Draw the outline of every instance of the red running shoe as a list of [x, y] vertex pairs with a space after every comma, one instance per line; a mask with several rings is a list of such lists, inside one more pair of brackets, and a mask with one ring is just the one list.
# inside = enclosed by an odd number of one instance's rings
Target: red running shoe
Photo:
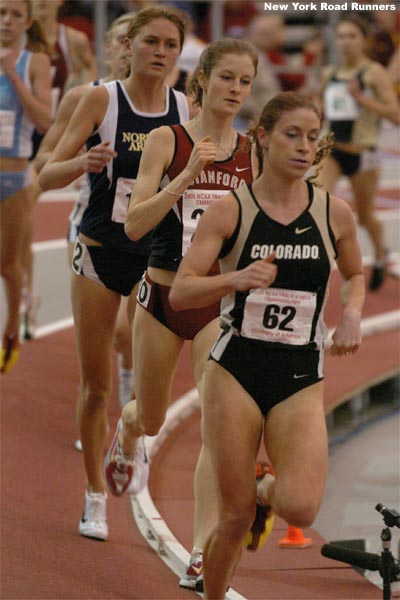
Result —
[[108, 488], [111, 493], [117, 496], [121, 496], [128, 488], [133, 475], [133, 455], [131, 460], [122, 454], [118, 438], [119, 438], [119, 434], [122, 429], [122, 422], [121, 418], [118, 422], [116, 430], [110, 447], [106, 455], [104, 462], [104, 474], [106, 483]]

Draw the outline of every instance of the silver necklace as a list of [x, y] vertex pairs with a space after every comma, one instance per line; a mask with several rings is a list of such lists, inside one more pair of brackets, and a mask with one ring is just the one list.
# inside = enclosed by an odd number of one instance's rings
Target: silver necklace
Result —
[[[195, 117], [194, 120], [195, 125], [200, 133], [201, 133], [203, 137], [211, 137], [210, 135], [204, 132], [198, 123], [198, 117]], [[222, 146], [217, 142], [213, 140], [212, 140], [214, 144], [218, 147], [229, 157], [232, 151], [233, 150], [228, 150]], [[235, 143], [236, 139], [236, 134], [237, 133], [233, 132], [235, 138], [233, 143]]]

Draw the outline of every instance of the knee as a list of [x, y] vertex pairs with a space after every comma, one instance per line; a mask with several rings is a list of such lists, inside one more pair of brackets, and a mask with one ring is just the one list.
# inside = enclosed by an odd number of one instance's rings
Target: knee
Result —
[[312, 525], [318, 513], [320, 503], [311, 498], [306, 498], [302, 499], [299, 495], [284, 503], [279, 511], [278, 511], [279, 515], [285, 519], [287, 523], [296, 527], [308, 527]]
[[255, 514], [255, 505], [250, 508], [244, 508], [228, 512], [222, 515], [219, 522], [218, 527], [233, 543], [241, 543], [246, 534], [249, 530], [253, 522]]
[[114, 348], [117, 353], [123, 353], [130, 349], [131, 341], [131, 335], [129, 327], [120, 327], [116, 329], [114, 339]]
[[99, 411], [105, 411], [107, 407], [111, 393], [111, 388], [105, 385], [102, 385], [97, 382], [93, 384], [87, 381], [83, 383], [83, 389], [84, 407], [88, 413], [95, 413]]
[[357, 213], [358, 221], [359, 225], [367, 228], [377, 221], [377, 220], [373, 211], [371, 210], [362, 210], [364, 211], [360, 211]]
[[7, 280], [12, 280], [20, 278], [22, 279], [22, 266], [20, 260], [15, 257], [13, 259], [7, 260], [2, 259], [0, 263], [0, 273], [3, 278]]

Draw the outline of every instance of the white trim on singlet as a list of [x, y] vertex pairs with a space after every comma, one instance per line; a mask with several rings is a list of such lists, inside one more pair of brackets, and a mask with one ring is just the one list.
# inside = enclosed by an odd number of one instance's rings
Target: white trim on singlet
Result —
[[173, 93], [174, 93], [177, 104], [178, 111], [180, 119], [180, 123], [186, 123], [190, 118], [189, 110], [189, 106], [187, 98], [182, 92], [172, 89]]
[[[108, 106], [101, 124], [93, 134], [99, 134], [101, 138], [101, 141], [109, 140], [111, 149], [115, 150], [115, 143], [118, 118], [118, 102], [117, 85], [116, 80], [104, 83], [101, 85], [107, 90], [109, 97]], [[111, 185], [112, 179], [112, 174], [113, 162], [111, 159], [107, 164], [107, 176]]]

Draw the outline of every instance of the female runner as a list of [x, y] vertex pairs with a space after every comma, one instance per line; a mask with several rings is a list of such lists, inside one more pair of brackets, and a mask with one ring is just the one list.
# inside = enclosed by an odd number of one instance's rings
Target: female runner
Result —
[[1, 46], [0, 51], [0, 122], [1, 192], [0, 202], [1, 240], [1, 274], [4, 281], [8, 312], [3, 334], [0, 361], [0, 372], [7, 372], [15, 365], [19, 355], [19, 312], [21, 301], [23, 281], [22, 246], [29, 222], [29, 196], [30, 176], [28, 162], [32, 147], [31, 138], [34, 126], [43, 132], [51, 125], [51, 101], [50, 60], [45, 53], [23, 49], [26, 37], [29, 48], [46, 47], [44, 36], [38, 23], [31, 18], [31, 0], [1, 0], [0, 7]]
[[398, 124], [400, 116], [398, 105], [389, 76], [383, 66], [369, 59], [366, 53], [368, 27], [362, 19], [356, 15], [346, 15], [337, 22], [335, 40], [340, 59], [339, 64], [327, 67], [323, 76], [324, 80], [322, 93], [325, 116], [329, 127], [335, 137], [335, 146], [333, 152], [324, 162], [320, 177], [320, 181], [324, 188], [332, 192], [338, 179], [343, 175], [349, 178], [360, 225], [365, 226], [374, 249], [375, 259], [369, 284], [369, 290], [375, 291], [382, 285], [386, 271], [386, 259], [383, 238], [382, 226], [375, 213], [373, 205], [379, 182], [379, 159], [377, 146], [379, 135], [379, 121], [383, 117]]
[[[348, 288], [341, 319], [333, 336], [332, 354], [340, 356], [356, 352], [361, 342], [360, 321], [364, 297], [363, 271], [353, 215], [347, 203], [304, 180], [304, 176], [326, 151], [323, 145], [319, 148], [320, 116], [314, 104], [291, 91], [276, 96], [265, 106], [255, 133], [261, 173], [253, 184], [243, 187], [211, 206], [199, 223], [192, 246], [182, 262], [170, 294], [171, 305], [178, 310], [204, 307], [223, 298], [221, 314], [224, 329], [213, 348], [207, 365], [204, 386], [205, 439], [210, 451], [219, 500], [219, 522], [208, 539], [204, 553], [204, 579], [206, 598], [223, 599], [244, 543], [254, 550], [261, 530], [256, 518], [249, 539], [246, 535], [255, 516], [265, 515], [263, 526], [269, 534], [274, 512], [296, 527], [310, 526], [321, 503], [327, 468], [327, 440], [323, 401], [323, 344], [326, 328], [322, 320], [330, 271], [335, 258]], [[254, 474], [256, 457], [262, 437], [273, 468], [261, 480], [256, 491]], [[218, 257], [221, 275], [208, 276], [210, 268]]]
[[[105, 461], [105, 471], [109, 489], [117, 495], [126, 491], [133, 471], [143, 486], [147, 481], [132, 466], [132, 459], [139, 436], [157, 434], [164, 421], [170, 399], [171, 385], [185, 339], [192, 341], [191, 349], [194, 377], [201, 397], [201, 380], [210, 349], [218, 334], [219, 302], [205, 309], [176, 314], [168, 304], [168, 294], [180, 261], [190, 245], [199, 217], [212, 202], [252, 178], [250, 147], [245, 137], [237, 134], [233, 127], [235, 117], [250, 93], [257, 66], [257, 53], [251, 45], [244, 41], [225, 39], [210, 44], [202, 54], [194, 79], [194, 90], [202, 112], [183, 126], [165, 127], [152, 132], [146, 144], [125, 227], [127, 235], [138, 240], [155, 226], [148, 268], [138, 293], [138, 305], [135, 316], [133, 334], [133, 347], [136, 399], [124, 408], [121, 421]], [[215, 519], [213, 508], [216, 504], [206, 448], [202, 447], [195, 474], [195, 503], [194, 548], [185, 574], [181, 581], [182, 586], [194, 588], [201, 573], [201, 550]]]
[[[118, 310], [122, 296], [130, 296], [131, 319], [133, 315], [136, 286], [147, 265], [150, 239], [147, 235], [137, 242], [131, 241], [124, 232], [124, 224], [130, 195], [135, 181], [144, 142], [151, 130], [162, 125], [176, 123], [188, 119], [189, 109], [185, 96], [168, 88], [165, 84], [165, 79], [175, 64], [183, 44], [184, 36], [184, 22], [173, 9], [160, 6], [152, 6], [137, 13], [128, 26], [126, 45], [131, 67], [130, 75], [122, 81], [113, 81], [90, 89], [79, 104], [68, 127], [40, 175], [40, 183], [44, 189], [65, 186], [84, 173], [90, 173], [91, 192], [88, 206], [83, 215], [72, 261], [72, 301], [82, 379], [80, 430], [87, 480], [84, 511], [79, 526], [80, 535], [106, 540], [108, 535], [105, 486], [102, 471], [103, 453], [106, 433], [107, 409], [112, 387], [111, 366], [112, 348]], [[81, 155], [77, 154], [88, 139], [89, 151]], [[143, 444], [137, 454], [137, 460], [145, 460]]]
[[[60, 103], [55, 120], [43, 139], [35, 160], [35, 168], [39, 173], [49, 158], [66, 128], [81, 98], [90, 87], [125, 77], [128, 67], [125, 45], [125, 39], [128, 25], [133, 17], [133, 13], [126, 13], [113, 22], [106, 34], [105, 45], [106, 66], [109, 72], [105, 78], [92, 83], [74, 87], [65, 94]], [[127, 313], [128, 297], [122, 296], [115, 331], [114, 347], [118, 354], [118, 377], [119, 399], [121, 408], [130, 401], [133, 384], [131, 329]], [[87, 206], [90, 194], [90, 186], [89, 175], [85, 174], [81, 177], [79, 194], [69, 218], [69, 226], [67, 235], [68, 249], [68, 263], [71, 264], [74, 246], [78, 237], [79, 228], [83, 213]], [[74, 445], [77, 450], [82, 451], [82, 446], [79, 438]]]

